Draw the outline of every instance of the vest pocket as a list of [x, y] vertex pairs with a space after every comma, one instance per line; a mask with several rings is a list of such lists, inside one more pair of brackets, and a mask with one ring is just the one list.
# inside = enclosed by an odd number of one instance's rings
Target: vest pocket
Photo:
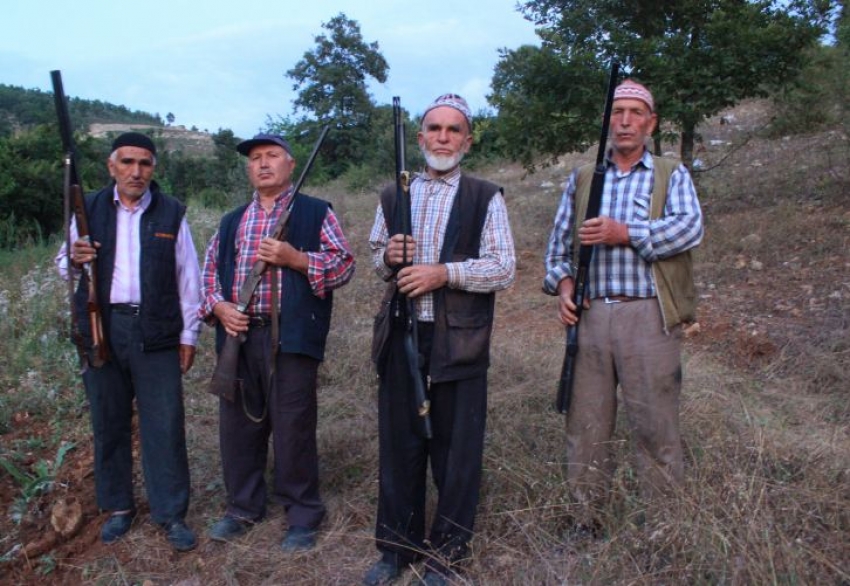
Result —
[[491, 331], [489, 314], [485, 312], [465, 313], [447, 312], [446, 316], [448, 328], [448, 356], [452, 365], [464, 365], [473, 364], [481, 360], [489, 347], [489, 340]]

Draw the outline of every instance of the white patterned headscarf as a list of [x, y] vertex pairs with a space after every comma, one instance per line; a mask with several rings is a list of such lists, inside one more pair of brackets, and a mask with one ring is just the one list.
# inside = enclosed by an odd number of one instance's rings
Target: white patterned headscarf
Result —
[[448, 94], [444, 94], [435, 99], [426, 109], [422, 116], [423, 121], [428, 112], [429, 112], [435, 108], [445, 106], [453, 108], [462, 113], [466, 119], [470, 129], [472, 128], [472, 116], [471, 111], [465, 99], [457, 94], [449, 93]]
[[649, 108], [650, 112], [654, 112], [654, 101], [651, 92], [644, 86], [630, 79], [626, 79], [615, 89], [614, 96], [614, 100], [621, 99], [636, 99], [644, 102]]

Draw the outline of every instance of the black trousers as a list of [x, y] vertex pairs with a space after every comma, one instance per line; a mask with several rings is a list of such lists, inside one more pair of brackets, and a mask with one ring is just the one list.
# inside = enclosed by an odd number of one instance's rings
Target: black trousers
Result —
[[[379, 387], [379, 500], [376, 530], [377, 547], [384, 557], [400, 565], [428, 556], [428, 566], [443, 573], [465, 557], [472, 534], [480, 490], [487, 403], [487, 375], [471, 379], [433, 384], [427, 390], [431, 403], [432, 439], [427, 441], [422, 433], [421, 418], [417, 413], [411, 382], [401, 339], [403, 332], [394, 332], [386, 370]], [[425, 512], [428, 461], [439, 497], [427, 541], [425, 537]], [[433, 333], [432, 323], [419, 323], [419, 351], [425, 358], [421, 372], [427, 372]]]
[[268, 491], [265, 475], [271, 435], [274, 458], [272, 498], [284, 505], [289, 525], [311, 528], [317, 527], [326, 513], [319, 492], [318, 452], [316, 436], [317, 418], [317, 382], [318, 360], [299, 354], [277, 354], [274, 385], [270, 385], [269, 375], [272, 356], [272, 345], [269, 326], [250, 329], [240, 352], [239, 375], [243, 382], [241, 390], [237, 390], [235, 402], [220, 399], [220, 447], [227, 498], [227, 514], [252, 521], [258, 521], [265, 517]]
[[100, 368], [89, 368], [83, 375], [90, 411], [94, 440], [96, 489], [99, 508], [110, 511], [134, 509], [132, 446], [131, 425], [135, 398], [140, 430], [142, 468], [152, 521], [163, 524], [185, 517], [189, 505], [190, 480], [185, 436], [182, 379], [177, 348], [151, 352], [143, 352], [140, 322], [137, 315], [113, 311], [109, 335], [112, 358]]

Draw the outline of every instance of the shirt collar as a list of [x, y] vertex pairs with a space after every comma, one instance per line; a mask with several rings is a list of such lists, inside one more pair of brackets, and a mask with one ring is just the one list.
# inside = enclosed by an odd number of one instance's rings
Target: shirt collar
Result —
[[153, 198], [149, 187], [142, 196], [137, 206], [132, 209], [128, 208], [121, 202], [116, 184], [113, 189], [113, 198], [114, 204], [118, 207], [123, 207], [134, 213], [140, 211], [144, 212], [150, 205], [152, 199]]
[[[643, 166], [647, 169], [652, 170], [654, 166], [653, 156], [649, 150], [645, 148], [641, 158], [632, 166], [632, 170], [639, 165]], [[606, 166], [610, 166], [615, 164], [613, 161], [612, 156], [613, 148], [608, 148], [605, 159]]]
[[[293, 188], [291, 184], [286, 190], [278, 194], [275, 198], [275, 207], [282, 205], [287, 206], [291, 199]], [[253, 192], [252, 199], [253, 203], [260, 206], [260, 198], [258, 193], [256, 190]]]
[[441, 181], [451, 186], [455, 186], [459, 183], [461, 175], [461, 168], [459, 164], [456, 168], [447, 174], [437, 177], [433, 177], [424, 170], [417, 175], [418, 178], [426, 182], [435, 181]]

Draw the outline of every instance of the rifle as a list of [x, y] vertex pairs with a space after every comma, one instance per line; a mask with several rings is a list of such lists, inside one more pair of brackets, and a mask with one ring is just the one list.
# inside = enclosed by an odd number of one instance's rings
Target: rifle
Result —
[[[599, 145], [591, 185], [585, 220], [598, 217], [604, 185], [606, 168], [604, 161], [606, 143], [608, 135], [614, 94], [619, 65], [618, 61], [612, 61]], [[566, 339], [566, 349], [556, 399], [556, 408], [559, 413], [565, 414], [569, 411], [578, 350], [578, 333], [579, 321], [567, 328]], [[593, 252], [593, 246], [580, 245], [579, 249], [578, 264], [574, 281], [573, 301], [576, 305], [575, 314], [580, 319], [584, 303], [589, 270]], [[578, 238], [578, 234], [574, 234], [574, 238]]]
[[[217, 360], [216, 366], [208, 389], [210, 393], [232, 402], [235, 398], [239, 351], [246, 338], [246, 334], [242, 331], [236, 336], [225, 335], [225, 341]], [[312, 167], [321, 146], [329, 130], [329, 125], [324, 125], [319, 137], [294, 187], [292, 197], [288, 206], [281, 214], [270, 237], [285, 242], [288, 232], [288, 222], [296, 200], [303, 183]], [[267, 262], [258, 259], [252, 266], [252, 270], [240, 288], [237, 300], [237, 310], [245, 313], [267, 267]]]
[[97, 296], [97, 272], [95, 263], [86, 263], [83, 267], [83, 277], [86, 281], [88, 290], [87, 310], [92, 340], [91, 352], [87, 357], [79, 326], [79, 320], [74, 301], [74, 282], [71, 261], [70, 218], [72, 208], [79, 238], [89, 239], [89, 231], [82, 190], [76, 164], [76, 151], [67, 103], [59, 70], [52, 70], [51, 74], [55, 105], [64, 153], [64, 218], [66, 229], [66, 249], [68, 273], [68, 284], [71, 318], [71, 338], [77, 348], [82, 370], [85, 371], [88, 365], [97, 368], [109, 360], [108, 346], [103, 327], [102, 313]]
[[[430, 440], [433, 436], [430, 415], [430, 402], [427, 397], [420, 369], [422, 363], [418, 347], [418, 337], [416, 313], [414, 301], [406, 295], [399, 293], [395, 312], [402, 314], [405, 326], [404, 349], [417, 407], [417, 413], [422, 419], [424, 437]], [[393, 108], [396, 175], [396, 213], [400, 217], [402, 234], [406, 236], [412, 235], [412, 227], [409, 186], [410, 182], [410, 174], [405, 169], [405, 131], [399, 97], [393, 97]], [[409, 265], [405, 240], [402, 266]]]

